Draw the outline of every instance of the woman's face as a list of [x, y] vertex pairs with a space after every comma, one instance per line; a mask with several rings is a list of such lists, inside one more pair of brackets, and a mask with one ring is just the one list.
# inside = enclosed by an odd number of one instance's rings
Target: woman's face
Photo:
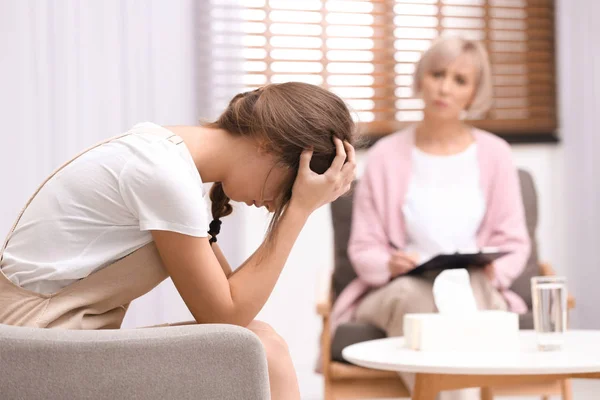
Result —
[[293, 178], [291, 171], [287, 168], [277, 164], [275, 157], [267, 153], [256, 150], [255, 152], [250, 152], [233, 167], [227, 178], [222, 183], [223, 189], [229, 198], [234, 201], [245, 203], [249, 206], [263, 207], [272, 212], [276, 207], [276, 202], [280, 194], [281, 189], [288, 180]]
[[458, 57], [443, 68], [436, 69], [432, 69], [425, 73], [422, 79], [421, 86], [421, 93], [424, 103], [425, 115], [434, 116], [441, 119], [459, 119], [462, 111], [467, 109], [472, 101], [476, 90], [476, 84], [477, 68], [471, 55], [464, 53]]

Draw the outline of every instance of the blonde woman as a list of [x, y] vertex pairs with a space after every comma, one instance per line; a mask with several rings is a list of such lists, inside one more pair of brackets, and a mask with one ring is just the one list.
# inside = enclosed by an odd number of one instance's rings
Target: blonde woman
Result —
[[489, 133], [469, 126], [464, 120], [466, 115], [484, 113], [491, 105], [491, 74], [487, 53], [480, 43], [454, 37], [445, 37], [435, 42], [418, 63], [414, 75], [414, 92], [423, 99], [425, 116], [421, 122], [381, 140], [370, 150], [364, 174], [356, 188], [352, 227], [348, 252], [358, 277], [340, 295], [335, 304], [332, 318], [335, 325], [349, 319], [370, 323], [382, 329], [390, 336], [403, 336], [403, 316], [407, 313], [436, 311], [431, 285], [435, 276], [405, 275], [421, 262], [438, 253], [452, 252], [465, 248], [497, 247], [512, 252], [484, 269], [470, 270], [471, 284], [480, 309], [508, 309], [519, 313], [527, 311], [524, 301], [508, 289], [523, 270], [530, 251], [517, 171], [512, 161], [510, 148], [505, 141]]

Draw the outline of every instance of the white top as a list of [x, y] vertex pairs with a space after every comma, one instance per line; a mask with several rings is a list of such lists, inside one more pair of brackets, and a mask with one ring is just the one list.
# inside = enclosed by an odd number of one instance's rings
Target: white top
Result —
[[403, 209], [407, 238], [405, 252], [416, 252], [419, 256], [420, 262], [424, 262], [438, 254], [477, 250], [476, 236], [486, 211], [485, 199], [480, 184], [480, 174], [477, 156], [477, 146], [475, 142], [462, 152], [452, 155], [439, 156], [426, 153], [416, 147], [412, 150], [411, 175]]
[[404, 348], [404, 338], [398, 337], [368, 341], [348, 346], [342, 352], [343, 358], [355, 364], [364, 367], [385, 370], [419, 373], [433, 373], [487, 375], [529, 375], [575, 373], [600, 373], [600, 331], [585, 330], [587, 331], [568, 331], [565, 335], [565, 341], [561, 351], [537, 351], [536, 339], [534, 331], [520, 331], [520, 346], [513, 351], [481, 352], [421, 352]]
[[142, 123], [131, 129], [131, 134], [102, 145], [84, 154], [56, 174], [40, 191], [26, 210], [8, 244], [1, 264], [2, 272], [17, 285], [34, 292], [50, 294], [118, 260], [152, 241], [150, 230], [167, 230], [198, 237], [207, 237], [209, 218], [207, 203], [204, 199], [203, 183], [185, 143], [176, 144], [166, 139], [170, 131], [151, 123]]

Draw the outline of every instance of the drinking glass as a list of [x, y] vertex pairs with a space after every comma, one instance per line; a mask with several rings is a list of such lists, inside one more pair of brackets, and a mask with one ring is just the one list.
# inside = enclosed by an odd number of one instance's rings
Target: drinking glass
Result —
[[544, 351], [549, 351], [561, 349], [567, 327], [567, 293], [566, 278], [561, 276], [536, 276], [531, 279], [532, 302], [534, 325], [536, 336], [538, 349]]

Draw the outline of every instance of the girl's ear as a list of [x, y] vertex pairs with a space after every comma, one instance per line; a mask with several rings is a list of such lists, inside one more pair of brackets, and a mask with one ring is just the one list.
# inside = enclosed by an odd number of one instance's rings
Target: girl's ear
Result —
[[268, 154], [269, 154], [269, 152], [267, 146], [263, 145], [259, 145], [257, 149], [260, 156], [264, 156]]
[[267, 141], [263, 139], [259, 139], [258, 142], [257, 148], [259, 156], [260, 155], [266, 155], [270, 153], [271, 151], [271, 147]]

